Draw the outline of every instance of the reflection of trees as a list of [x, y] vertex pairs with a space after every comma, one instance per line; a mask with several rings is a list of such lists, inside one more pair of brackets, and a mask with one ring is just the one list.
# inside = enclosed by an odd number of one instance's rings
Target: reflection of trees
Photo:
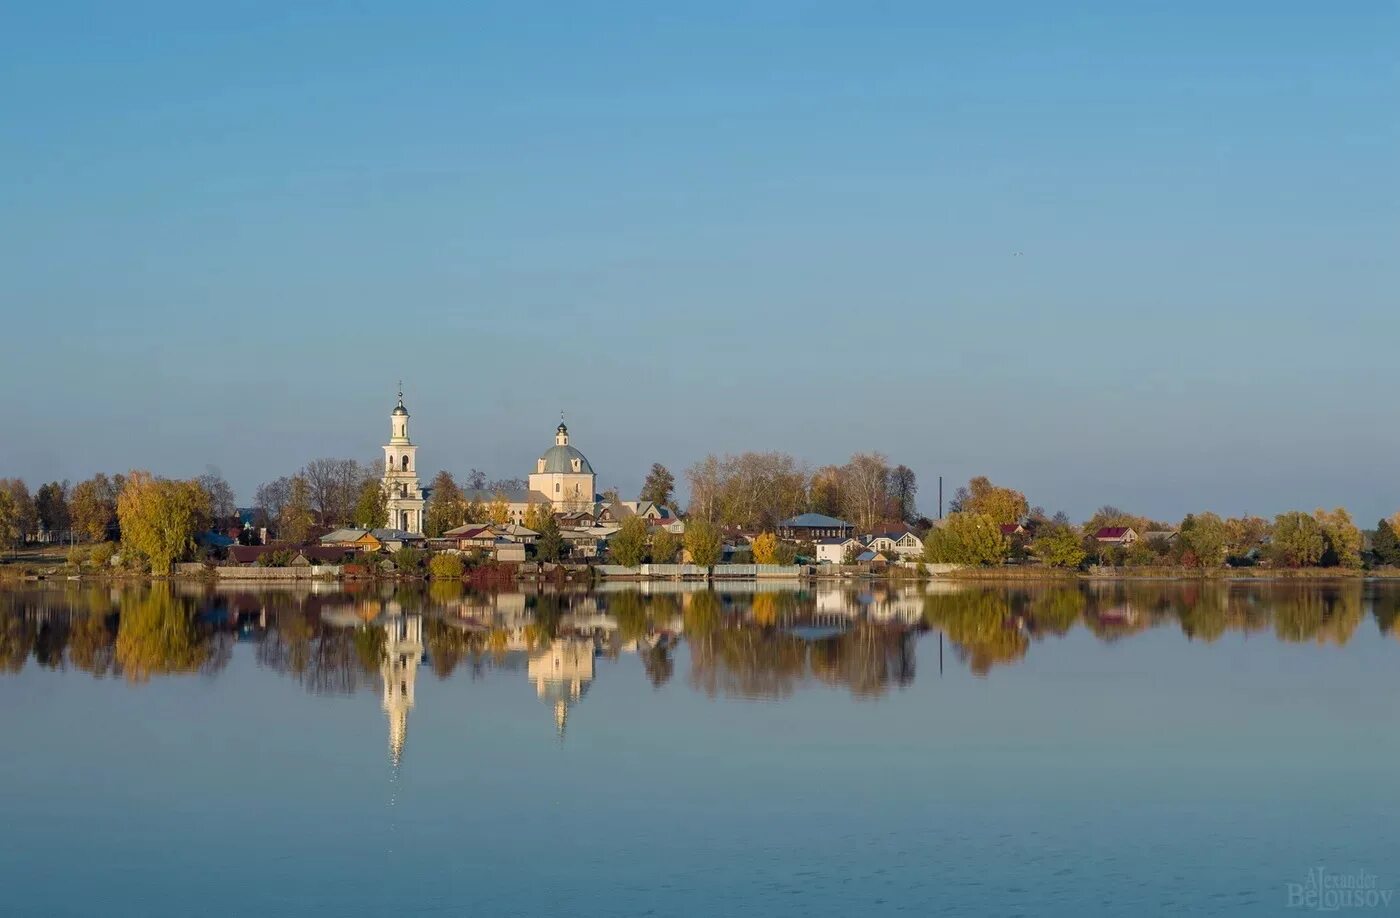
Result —
[[9, 609], [0, 618], [0, 670], [10, 673], [17, 673], [22, 670], [30, 654], [34, 638], [34, 628], [18, 609]]
[[814, 676], [828, 685], [847, 685], [853, 694], [860, 696], [877, 696], [885, 693], [891, 683], [902, 687], [911, 684], [915, 676], [914, 653], [915, 633], [901, 627], [859, 621], [853, 628], [839, 637], [814, 643], [810, 651], [810, 667]]
[[1029, 613], [1035, 633], [1040, 636], [1047, 634], [1062, 635], [1067, 633], [1079, 619], [1084, 610], [1086, 603], [1084, 593], [1076, 587], [1048, 589], [1032, 598], [1029, 605]]
[[674, 673], [674, 662], [669, 644], [665, 642], [660, 642], [641, 653], [641, 657], [644, 669], [648, 679], [654, 688], [659, 688], [669, 682]]
[[208, 635], [197, 626], [191, 606], [182, 598], [177, 598], [167, 584], [155, 584], [144, 594], [133, 592], [122, 596], [115, 654], [121, 670], [129, 682], [145, 682], [153, 675], [196, 673], [211, 658], [211, 643]]
[[116, 617], [103, 614], [90, 613], [81, 617], [73, 624], [68, 645], [69, 661], [78, 669], [100, 678], [115, 671], [116, 664], [115, 647], [117, 630]]
[[302, 608], [279, 611], [270, 617], [268, 634], [257, 646], [257, 659], [261, 665], [276, 672], [290, 676], [313, 693], [350, 694], [367, 684], [377, 684], [378, 666], [377, 658], [367, 665], [362, 647], [364, 638], [357, 639], [361, 631], [376, 631], [381, 629], [328, 627], [313, 622]]
[[986, 675], [994, 665], [1018, 661], [1026, 654], [1028, 643], [1026, 634], [1011, 617], [1009, 603], [1001, 594], [988, 590], [974, 590], [955, 594], [932, 594], [925, 598], [925, 619], [930, 625], [941, 629], [953, 645], [960, 658], [968, 662], [971, 670], [978, 675]]
[[1363, 617], [1360, 583], [1298, 589], [1274, 606], [1275, 632], [1279, 639], [1292, 642], [1314, 640], [1320, 645], [1331, 642], [1341, 647], [1348, 642]]

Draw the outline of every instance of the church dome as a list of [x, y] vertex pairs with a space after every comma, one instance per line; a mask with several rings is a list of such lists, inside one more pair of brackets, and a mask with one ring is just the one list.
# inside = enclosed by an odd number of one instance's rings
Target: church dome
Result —
[[399, 403], [392, 413], [393, 416], [408, 416], [408, 412], [403, 404]]
[[[555, 445], [545, 452], [541, 458], [542, 466], [539, 473], [571, 473], [594, 474], [588, 459], [577, 449], [569, 445]], [[574, 468], [573, 460], [578, 460], [578, 468]]]

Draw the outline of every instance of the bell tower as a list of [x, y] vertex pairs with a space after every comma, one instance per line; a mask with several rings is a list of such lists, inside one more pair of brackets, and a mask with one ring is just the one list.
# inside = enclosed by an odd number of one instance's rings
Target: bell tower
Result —
[[383, 479], [389, 527], [417, 534], [422, 533], [424, 500], [416, 466], [416, 447], [410, 439], [408, 429], [409, 414], [403, 402], [402, 384], [400, 384], [397, 406], [391, 412], [391, 438], [385, 446], [385, 470]]

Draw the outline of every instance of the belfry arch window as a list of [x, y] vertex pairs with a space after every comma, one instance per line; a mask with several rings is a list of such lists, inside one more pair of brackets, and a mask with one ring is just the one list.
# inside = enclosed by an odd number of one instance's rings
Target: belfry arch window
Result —
[[409, 468], [409, 457], [406, 455], [404, 455], [401, 460], [401, 467], [403, 471], [407, 471]]

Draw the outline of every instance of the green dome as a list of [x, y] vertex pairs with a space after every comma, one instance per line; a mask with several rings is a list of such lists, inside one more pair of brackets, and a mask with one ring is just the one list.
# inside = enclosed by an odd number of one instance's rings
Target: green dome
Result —
[[584, 455], [577, 449], [569, 445], [555, 445], [542, 455], [543, 467], [540, 473], [556, 473], [571, 474], [576, 472], [573, 466], [573, 460], [579, 460], [579, 467], [576, 473], [593, 474], [593, 469]]

